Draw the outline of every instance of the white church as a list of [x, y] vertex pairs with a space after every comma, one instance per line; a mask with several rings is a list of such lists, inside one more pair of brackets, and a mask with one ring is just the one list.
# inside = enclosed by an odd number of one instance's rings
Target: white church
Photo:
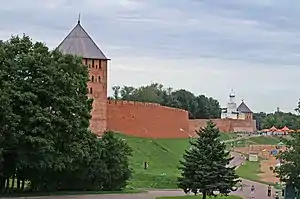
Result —
[[229, 101], [226, 108], [222, 108], [221, 119], [242, 119], [240, 120], [252, 119], [253, 117], [253, 113], [244, 102], [243, 99], [241, 103], [237, 108], [237, 105], [235, 101], [235, 95], [233, 91], [234, 90], [232, 90], [229, 95]]

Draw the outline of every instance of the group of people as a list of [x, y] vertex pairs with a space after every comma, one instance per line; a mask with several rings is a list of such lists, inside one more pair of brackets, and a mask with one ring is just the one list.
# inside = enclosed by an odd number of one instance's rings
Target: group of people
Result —
[[[253, 184], [250, 189], [250, 198], [253, 199], [255, 194], [255, 187]], [[271, 185], [269, 185], [267, 191], [267, 195], [269, 198], [272, 197], [272, 190]], [[279, 199], [279, 193], [277, 190], [273, 196], [274, 196], [274, 199]], [[240, 185], [240, 191], [243, 191], [243, 185], [241, 180]], [[284, 190], [282, 190], [282, 196], [284, 196]]]

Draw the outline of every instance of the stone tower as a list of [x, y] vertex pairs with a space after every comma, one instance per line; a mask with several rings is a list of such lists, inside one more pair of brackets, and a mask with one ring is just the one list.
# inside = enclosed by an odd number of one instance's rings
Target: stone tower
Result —
[[239, 105], [237, 109], [238, 111], [239, 112], [245, 115], [245, 119], [253, 120], [253, 113], [250, 109], [245, 103], [243, 99], [240, 105]]
[[79, 19], [77, 25], [73, 29], [61, 43], [58, 48], [61, 52], [67, 54], [71, 54], [83, 57], [83, 64], [88, 67], [90, 80], [87, 85], [88, 87], [88, 96], [94, 98], [92, 113], [92, 118], [90, 122], [90, 129], [99, 136], [107, 129], [107, 64], [109, 60], [99, 48], [88, 34], [81, 25]]

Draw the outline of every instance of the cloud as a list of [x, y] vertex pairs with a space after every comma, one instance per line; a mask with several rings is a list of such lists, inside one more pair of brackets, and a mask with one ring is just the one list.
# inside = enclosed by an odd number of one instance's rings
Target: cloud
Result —
[[78, 13], [81, 12], [81, 18], [82, 24], [99, 46], [112, 61], [109, 67], [110, 86], [117, 84], [121, 85], [128, 84], [136, 86], [158, 81], [168, 86], [176, 88], [186, 88], [198, 94], [205, 94], [216, 97], [224, 106], [227, 101], [227, 97], [231, 88], [235, 89], [238, 100], [244, 99], [251, 108], [256, 111], [273, 111], [278, 107], [286, 111], [293, 111], [297, 103], [299, 96], [296, 85], [297, 81], [300, 77], [300, 26], [298, 21], [300, 5], [299, 1], [293, 0], [288, 3], [278, 0], [254, 0], [250, 1], [230, 0], [226, 1], [208, 0], [167, 1], [163, 0], [103, 0], [99, 1], [93, 0], [80, 1], [76, 0], [53, 0], [45, 1], [31, 0], [30, 3], [20, 0], [3, 1], [0, 10], [0, 24], [2, 28], [0, 32], [0, 38], [5, 39], [9, 38], [11, 34], [19, 34], [26, 33], [36, 40], [43, 41], [52, 48], [56, 47], [77, 22]]

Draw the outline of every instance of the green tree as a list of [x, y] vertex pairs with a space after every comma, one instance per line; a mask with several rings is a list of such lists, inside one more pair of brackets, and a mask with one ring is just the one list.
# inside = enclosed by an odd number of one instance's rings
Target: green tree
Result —
[[113, 99], [118, 100], [120, 97], [120, 91], [121, 87], [119, 86], [114, 86], [112, 87], [113, 93]]
[[0, 70], [1, 76], [0, 83], [3, 96], [0, 100], [4, 105], [0, 114], [1, 122], [1, 134], [4, 138], [3, 154], [4, 160], [4, 178], [17, 178], [22, 181], [29, 180], [33, 191], [52, 189], [57, 189], [63, 175], [57, 174], [67, 170], [75, 170], [77, 165], [72, 164], [88, 155], [88, 145], [84, 145], [86, 139], [90, 139], [88, 130], [92, 100], [87, 99], [87, 90], [88, 72], [86, 67], [80, 63], [82, 63], [80, 58], [69, 55], [64, 55], [57, 51], [51, 51], [43, 44], [39, 42], [33, 43], [28, 36], [21, 37], [13, 37], [1, 45], [0, 56]]
[[[203, 95], [196, 96], [191, 92], [184, 89], [174, 90], [171, 88], [164, 88], [162, 84], [154, 83], [149, 85], [136, 88], [128, 86], [124, 86], [119, 90], [115, 90], [121, 86], [114, 86], [113, 88], [114, 94], [113, 99], [117, 99], [133, 101], [144, 102], [148, 102], [157, 103], [166, 106], [183, 109], [189, 111], [189, 118], [194, 119], [205, 119], [220, 118], [221, 112], [220, 105], [218, 101], [212, 98], [209, 98]], [[116, 96], [116, 92], [118, 93]]]
[[[92, 108], [92, 99], [88, 99], [87, 92], [88, 71], [86, 66], [82, 65], [82, 58], [70, 55], [64, 55], [56, 50], [51, 51], [41, 42], [33, 43], [29, 37], [25, 35], [21, 37], [14, 37], [0, 44], [0, 170], [0, 192], [12, 191], [16, 181], [18, 190], [23, 190], [25, 186], [25, 181], [29, 181], [29, 188], [33, 191], [82, 190], [114, 190], [123, 188], [131, 174], [128, 159], [130, 149], [124, 142], [105, 134], [104, 140], [99, 140], [89, 130], [90, 112]], [[112, 184], [107, 183], [109, 178]]]
[[100, 142], [102, 149], [101, 154], [101, 158], [104, 162], [107, 168], [107, 172], [105, 175], [105, 179], [103, 179], [103, 190], [107, 191], [110, 190], [119, 190], [124, 189], [126, 185], [132, 174], [132, 170], [129, 165], [129, 158], [132, 154], [132, 150], [126, 142], [120, 138], [117, 137], [114, 133], [109, 131], [105, 133], [102, 137]]
[[263, 123], [265, 119], [267, 116], [268, 115], [264, 112], [260, 112], [258, 113], [254, 113], [253, 115], [253, 119], [256, 120], [256, 127], [258, 130], [262, 130], [263, 128]]
[[279, 111], [275, 111], [277, 112], [267, 114], [263, 112], [258, 113], [254, 113], [254, 119], [256, 120], [257, 124], [257, 129], [261, 130], [262, 129], [270, 128], [273, 126], [277, 127], [278, 128], [282, 128], [285, 126], [286, 126], [291, 129], [300, 129], [300, 116], [289, 112], [287, 113]]
[[279, 159], [281, 163], [281, 166], [276, 168], [275, 171], [278, 175], [279, 176], [281, 181], [286, 183], [289, 184], [293, 184], [299, 191], [300, 189], [300, 160], [299, 156], [300, 152], [300, 134], [296, 133], [292, 135], [292, 139], [286, 140], [285, 141], [285, 145], [286, 143], [287, 150], [278, 154], [277, 159]]
[[183, 159], [180, 163], [181, 177], [178, 178], [178, 187], [182, 189], [186, 192], [191, 190], [195, 195], [199, 192], [203, 194], [203, 199], [204, 199], [208, 196], [214, 196], [214, 191], [218, 191], [222, 194], [228, 195], [232, 189], [236, 185], [238, 176], [235, 173], [235, 167], [227, 167], [232, 159], [233, 158], [229, 158], [229, 152], [226, 152], [226, 145], [220, 142], [220, 133], [218, 129], [215, 124], [209, 121], [206, 127], [200, 129], [197, 133], [198, 137], [195, 141], [191, 140], [190, 143], [192, 147], [190, 149], [186, 150]]
[[[279, 176], [281, 181], [285, 182], [288, 184], [293, 184], [296, 189], [300, 190], [300, 160], [299, 156], [300, 152], [300, 134], [298, 133], [293, 133], [291, 139], [285, 139], [284, 141], [286, 145], [286, 150], [282, 152], [282, 151], [278, 154], [277, 159], [281, 162], [281, 166], [276, 168], [275, 171], [278, 175]], [[300, 102], [299, 100], [297, 108], [295, 109], [299, 114], [300, 112]]]

